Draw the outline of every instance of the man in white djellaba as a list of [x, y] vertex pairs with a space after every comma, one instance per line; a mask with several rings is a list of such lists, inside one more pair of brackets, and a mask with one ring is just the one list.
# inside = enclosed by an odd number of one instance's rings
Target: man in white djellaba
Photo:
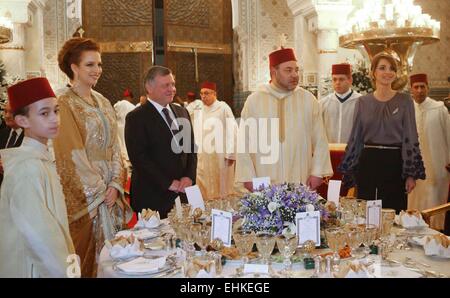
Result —
[[[247, 99], [242, 110], [238, 138], [238, 150], [236, 168], [236, 181], [243, 183], [248, 190], [253, 191], [252, 179], [256, 177], [270, 177], [271, 184], [288, 182], [305, 184], [314, 190], [321, 185], [324, 177], [331, 176], [333, 172], [330, 159], [329, 148], [318, 101], [311, 93], [298, 86], [299, 80], [299, 67], [293, 49], [289, 48], [283, 48], [273, 52], [269, 56], [271, 81], [267, 84], [262, 85], [252, 94]], [[271, 149], [268, 154], [260, 144], [267, 143]], [[258, 144], [258, 150], [250, 149], [251, 144]], [[256, 123], [256, 127], [249, 129], [251, 122]], [[276, 127], [278, 121], [278, 130], [272, 128]]]
[[[427, 74], [415, 74], [410, 77], [411, 91], [412, 96], [415, 102], [415, 115], [419, 139], [419, 145], [422, 153], [426, 175], [426, 180], [417, 180], [415, 189], [408, 195], [408, 208], [422, 210], [438, 206], [447, 202], [450, 177], [450, 174], [446, 168], [450, 162], [450, 116], [443, 102], [440, 102], [428, 97], [429, 88]], [[444, 226], [444, 214], [431, 216], [431, 227], [441, 230]]]

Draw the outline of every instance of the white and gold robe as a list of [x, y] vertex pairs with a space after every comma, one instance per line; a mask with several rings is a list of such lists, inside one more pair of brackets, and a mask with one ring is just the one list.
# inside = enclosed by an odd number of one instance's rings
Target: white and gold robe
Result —
[[[450, 163], [450, 116], [443, 102], [439, 102], [427, 97], [423, 103], [419, 104], [415, 103], [416, 120], [419, 138], [420, 147], [425, 167], [426, 176], [426, 180], [417, 180], [415, 189], [411, 193], [408, 198], [408, 208], [421, 210], [431, 208], [446, 203], [448, 199], [448, 195], [450, 176], [445, 167]], [[431, 217], [431, 227], [438, 229], [443, 229], [444, 221], [444, 214]]]
[[200, 189], [205, 200], [207, 199], [223, 198], [233, 193], [235, 165], [227, 166], [226, 159], [232, 160], [236, 159], [235, 151], [236, 147], [237, 129], [237, 124], [231, 109], [226, 102], [216, 100], [211, 106], [203, 105], [202, 109], [193, 110], [192, 119], [194, 127], [194, 134], [196, 143], [199, 149], [197, 156], [198, 160], [197, 165], [197, 173], [196, 182]]
[[70, 234], [65, 199], [53, 159], [45, 145], [31, 138], [25, 137], [21, 146], [17, 148], [2, 150], [1, 153], [5, 174], [1, 190], [0, 207], [0, 277], [30, 278], [35, 277], [67, 277], [67, 269], [72, 263], [67, 262], [68, 256], [73, 255], [75, 251]]
[[121, 100], [114, 104], [114, 108], [116, 112], [117, 119], [117, 123], [118, 139], [122, 155], [124, 160], [127, 161], [127, 166], [131, 166], [130, 165], [129, 159], [125, 143], [124, 131], [125, 125], [125, 120], [126, 116], [128, 113], [136, 108], [137, 107], [127, 100]]
[[[90, 102], [82, 98], [70, 88], [58, 98], [61, 122], [59, 135], [53, 141], [57, 170], [60, 175], [63, 192], [65, 196], [69, 221], [69, 227], [76, 251], [81, 260], [82, 277], [94, 277], [96, 268], [96, 258], [104, 244], [104, 240], [113, 238], [116, 231], [120, 229], [123, 213], [119, 215], [118, 203], [122, 201], [124, 191], [123, 187], [126, 181], [126, 173], [120, 149], [118, 138], [116, 116], [114, 109], [109, 101], [97, 91], [91, 91], [92, 101]], [[104, 202], [106, 191], [110, 186], [118, 190], [119, 197], [113, 208], [108, 208]]]
[[[241, 121], [239, 125], [236, 172], [236, 182], [249, 182], [255, 177], [271, 177], [271, 183], [293, 182], [306, 184], [309, 175], [320, 177], [331, 176], [333, 173], [328, 145], [318, 102], [311, 93], [299, 87], [290, 92], [283, 92], [272, 85], [268, 84], [259, 87], [257, 91], [250, 95], [244, 105], [241, 115]], [[267, 124], [272, 119], [279, 120], [278, 130], [273, 130], [271, 125]], [[256, 128], [248, 129], [248, 124], [253, 119], [258, 122]], [[246, 147], [257, 142], [257, 150]], [[270, 145], [270, 151], [265, 145]], [[264, 126], [271, 127], [266, 130]]]
[[[329, 144], [330, 143], [347, 143], [352, 129], [353, 123], [355, 106], [358, 99], [361, 95], [355, 91], [353, 91], [352, 95], [345, 101], [343, 103], [338, 100], [334, 92], [319, 100], [320, 107]], [[343, 95], [344, 97], [350, 93]]]

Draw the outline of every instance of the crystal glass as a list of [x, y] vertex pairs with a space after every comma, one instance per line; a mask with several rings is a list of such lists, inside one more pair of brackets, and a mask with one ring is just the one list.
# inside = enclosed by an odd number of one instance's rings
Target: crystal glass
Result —
[[298, 245], [298, 237], [295, 235], [291, 234], [287, 234], [285, 235], [280, 235], [276, 237], [276, 240], [277, 246], [281, 254], [283, 255], [284, 259], [283, 263], [284, 267], [281, 273], [287, 276], [290, 276], [292, 267], [292, 263], [291, 258], [295, 253]]
[[396, 214], [394, 209], [383, 208], [382, 211], [382, 236], [384, 237], [390, 234], [392, 226], [393, 226], [395, 218], [395, 214]]
[[341, 197], [340, 200], [340, 207], [342, 210], [342, 219], [347, 223], [351, 223], [354, 221], [355, 217], [354, 211], [356, 208], [356, 199], [352, 197]]
[[261, 255], [263, 263], [268, 265], [270, 261], [270, 257], [274, 248], [276, 242], [276, 238], [274, 233], [270, 232], [259, 232], [256, 236], [256, 244], [257, 248]]
[[367, 250], [368, 249], [370, 253], [370, 247], [372, 244], [377, 238], [378, 234], [378, 230], [377, 226], [373, 225], [367, 225], [365, 226], [366, 232], [366, 236], [364, 240], [364, 244]]
[[256, 240], [256, 236], [254, 232], [253, 231], [239, 230], [238, 230], [233, 233], [233, 236], [234, 242], [239, 253], [241, 257], [242, 263], [242, 268], [247, 264], [249, 260], [248, 255], [252, 250], [254, 244]]
[[200, 237], [201, 239], [201, 232], [203, 227], [201, 223], [191, 223], [189, 228], [190, 230], [190, 234], [191, 238], [189, 239], [194, 243], [192, 244], [196, 243], [200, 246], [199, 242], [198, 244]]
[[354, 212], [356, 219], [356, 224], [362, 224], [366, 222], [366, 211], [367, 201], [362, 199], [358, 199], [357, 198]]
[[206, 248], [210, 242], [211, 234], [211, 225], [204, 224], [199, 232], [198, 231], [196, 243], [201, 247], [201, 250], [203, 255], [207, 253]]
[[358, 236], [358, 232], [355, 226], [351, 225], [352, 226], [346, 226], [345, 229], [344, 234], [345, 232], [345, 243], [351, 248], [351, 252], [352, 256], [354, 256], [356, 252], [357, 248], [358, 249], [361, 242], [360, 241], [360, 237]]
[[338, 271], [340, 260], [339, 249], [340, 249], [345, 246], [345, 236], [346, 236], [344, 232], [341, 228], [330, 228], [325, 230], [325, 235], [327, 242], [328, 245], [331, 250], [333, 250], [333, 269], [334, 271]]

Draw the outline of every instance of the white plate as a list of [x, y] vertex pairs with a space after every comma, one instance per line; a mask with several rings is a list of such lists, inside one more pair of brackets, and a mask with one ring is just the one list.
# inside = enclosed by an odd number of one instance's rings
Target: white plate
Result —
[[[161, 267], [156, 270], [152, 269], [147, 272], [127, 272], [122, 270], [117, 266], [119, 265], [130, 261], [131, 260], [117, 262], [113, 264], [113, 270], [118, 273], [120, 274], [132, 276], [150, 276], [155, 275], [169, 271], [175, 269], [176, 265], [176, 264], [172, 259], [168, 258], [167, 257], [165, 265]], [[145, 258], [154, 259], [162, 257], [163, 256], [144, 256]]]

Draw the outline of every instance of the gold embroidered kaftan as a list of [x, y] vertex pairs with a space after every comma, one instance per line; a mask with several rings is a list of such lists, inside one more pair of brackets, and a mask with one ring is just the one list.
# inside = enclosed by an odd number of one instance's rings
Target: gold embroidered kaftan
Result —
[[114, 222], [117, 217], [111, 216], [111, 212], [103, 202], [106, 190], [110, 186], [116, 188], [123, 196], [123, 187], [126, 177], [118, 139], [115, 111], [108, 100], [100, 94], [94, 91], [92, 93], [93, 102], [88, 102], [76, 94], [72, 89], [69, 89], [58, 97], [61, 119], [60, 134], [53, 142], [58, 171], [60, 175], [68, 211], [70, 230], [77, 253], [81, 259], [82, 276], [91, 276], [95, 274], [96, 264], [95, 260], [105, 240], [112, 238], [120, 223]]

